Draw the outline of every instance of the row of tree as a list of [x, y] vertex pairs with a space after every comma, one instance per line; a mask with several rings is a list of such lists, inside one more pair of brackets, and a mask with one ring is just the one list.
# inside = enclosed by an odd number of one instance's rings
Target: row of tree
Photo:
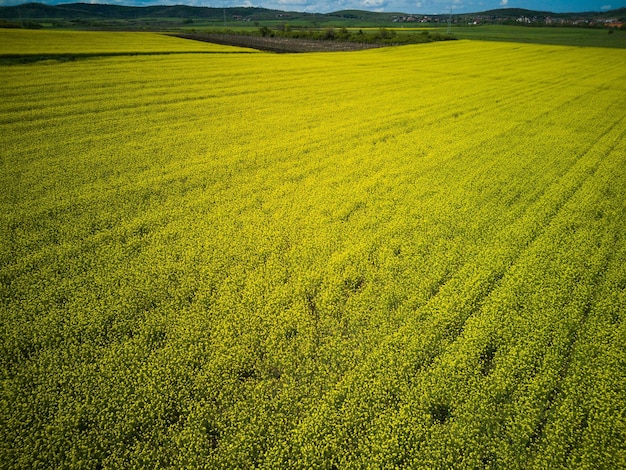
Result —
[[363, 29], [353, 30], [344, 27], [340, 28], [336, 28], [330, 27], [322, 29], [292, 29], [288, 24], [284, 24], [275, 29], [271, 29], [266, 26], [261, 27], [256, 33], [264, 37], [279, 37], [301, 39], [328, 40], [369, 43], [409, 44], [414, 43], [421, 43], [445, 40], [457, 39], [452, 35], [426, 31], [398, 34], [395, 30], [384, 28], [380, 28], [374, 31], [363, 31]]

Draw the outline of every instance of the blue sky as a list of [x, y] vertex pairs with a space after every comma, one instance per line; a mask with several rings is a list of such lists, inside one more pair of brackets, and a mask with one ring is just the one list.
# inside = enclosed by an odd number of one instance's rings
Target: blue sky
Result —
[[[622, 7], [626, 5], [624, 0], [615, 1], [611, 0], [577, 0], [573, 1], [559, 0], [542, 1], [534, 0], [46, 0], [32, 0], [52, 4], [80, 2], [91, 3], [104, 3], [134, 6], [183, 4], [197, 6], [221, 7], [236, 6], [253, 6], [290, 11], [329, 12], [346, 9], [357, 9], [377, 11], [432, 14], [441, 14], [449, 12], [458, 13], [474, 12], [500, 8], [520, 8], [556, 12], [603, 11]], [[30, 0], [0, 0], [0, 5], [4, 6], [25, 3]]]

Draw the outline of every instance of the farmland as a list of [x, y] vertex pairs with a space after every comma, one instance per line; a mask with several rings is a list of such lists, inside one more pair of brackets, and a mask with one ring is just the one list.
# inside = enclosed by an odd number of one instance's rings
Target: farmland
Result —
[[626, 31], [611, 31], [609, 35], [605, 29], [565, 27], [531, 27], [500, 25], [482, 25], [480, 26], [457, 26], [452, 29], [454, 36], [460, 39], [475, 39], [489, 41], [512, 41], [516, 42], [591, 47], [597, 47], [626, 48]]
[[[152, 34], [147, 56], [141, 38], [82, 32], [80, 46], [58, 41], [52, 50], [39, 50], [24, 36], [18, 54], [47, 54], [50, 60], [1, 66], [0, 137], [0, 326], [0, 458], [3, 468], [507, 468], [624, 468], [626, 464], [626, 63], [626, 50], [463, 40], [353, 52], [297, 54], [236, 53], [237, 49]], [[16, 34], [57, 34], [57, 32], [0, 32], [5, 55], [18, 49]], [[82, 60], [60, 61], [54, 55], [82, 54]]]
[[38, 61], [48, 59], [59, 61], [80, 58], [129, 55], [129, 56], [179, 53], [177, 54], [226, 52], [235, 53], [257, 52], [256, 50], [213, 44], [176, 40], [160, 34], [149, 33], [60, 31], [40, 31], [36, 30], [32, 31], [17, 29], [0, 29], [2, 40], [0, 44], [0, 63]]

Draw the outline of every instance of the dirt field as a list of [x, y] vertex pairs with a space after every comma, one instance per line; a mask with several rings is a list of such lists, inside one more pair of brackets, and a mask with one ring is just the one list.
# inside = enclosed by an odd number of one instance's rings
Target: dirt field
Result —
[[338, 51], [358, 50], [376, 48], [385, 46], [380, 44], [372, 44], [343, 41], [334, 41], [302, 39], [275, 37], [247, 36], [243, 35], [229, 34], [189, 33], [187, 34], [176, 34], [175, 36], [183, 38], [225, 45], [230, 45], [251, 48], [266, 51], [281, 53]]

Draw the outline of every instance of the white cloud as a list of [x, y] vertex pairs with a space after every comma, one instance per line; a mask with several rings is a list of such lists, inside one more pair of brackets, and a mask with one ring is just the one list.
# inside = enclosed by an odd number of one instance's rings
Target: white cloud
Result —
[[607, 11], [612, 9], [612, 6], [610, 5], [604, 5], [601, 7], [601, 11]]
[[386, 1], [387, 0], [362, 0], [360, 3], [361, 6], [365, 8], [379, 8], [385, 5]]
[[508, 4], [508, 0], [501, 0], [499, 4], [501, 6], [507, 6]]
[[308, 5], [309, 1], [310, 0], [277, 0], [277, 3], [281, 5], [299, 5], [297, 6], [304, 5]]

